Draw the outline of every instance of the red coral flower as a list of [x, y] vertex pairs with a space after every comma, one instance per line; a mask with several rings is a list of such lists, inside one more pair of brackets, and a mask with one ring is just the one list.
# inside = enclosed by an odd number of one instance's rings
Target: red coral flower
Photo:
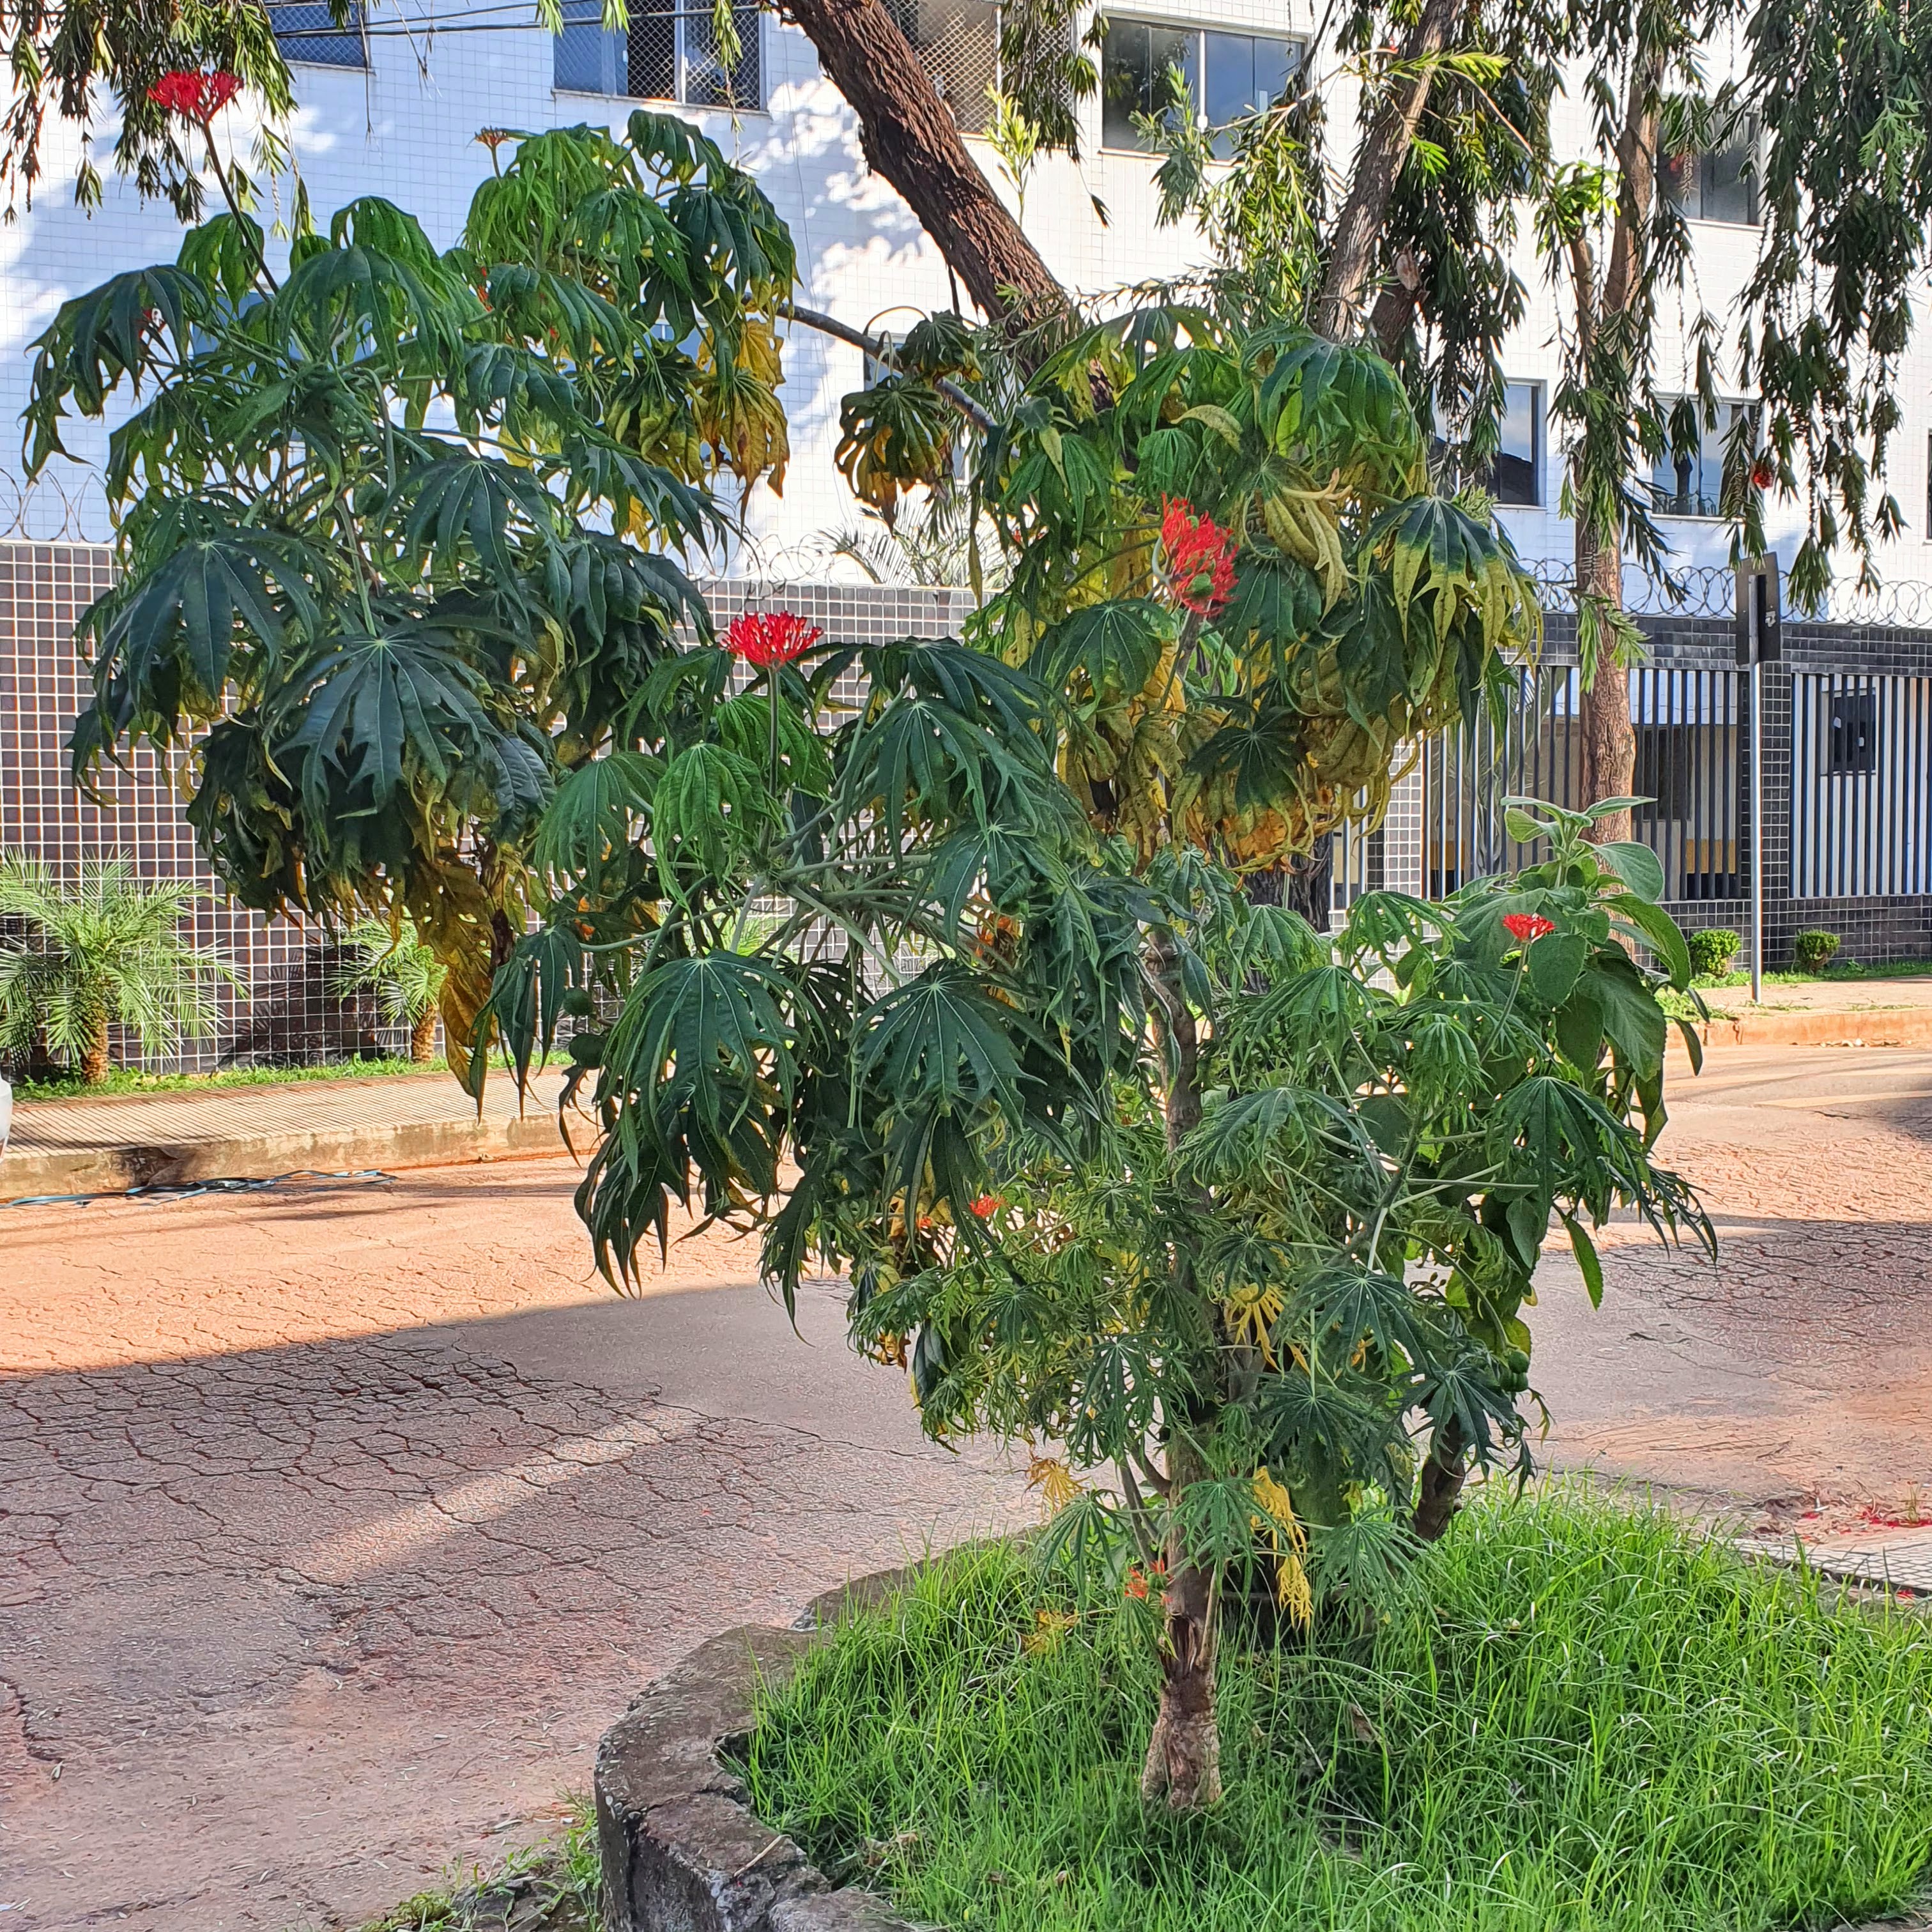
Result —
[[1527, 944], [1555, 930], [1553, 922], [1538, 915], [1527, 914], [1504, 915], [1502, 922], [1506, 929], [1520, 942]]
[[1164, 499], [1160, 542], [1166, 556], [1168, 592], [1185, 608], [1202, 616], [1215, 616], [1226, 605], [1236, 582], [1232, 536], [1207, 516], [1196, 516], [1186, 500]]
[[170, 70], [148, 88], [148, 98], [167, 111], [204, 124], [236, 96], [242, 86], [238, 76], [226, 71]]
[[970, 1211], [976, 1216], [982, 1220], [989, 1218], [1006, 1204], [1002, 1198], [987, 1194], [978, 1197], [970, 1203]]
[[768, 613], [744, 613], [733, 620], [727, 629], [727, 648], [750, 664], [762, 666], [791, 662], [811, 648], [823, 635], [821, 630], [788, 610]]

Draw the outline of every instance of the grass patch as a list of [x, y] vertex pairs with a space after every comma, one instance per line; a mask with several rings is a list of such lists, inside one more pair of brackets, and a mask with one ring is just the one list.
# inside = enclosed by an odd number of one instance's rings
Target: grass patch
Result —
[[[1762, 976], [1766, 983], [1786, 986], [1812, 986], [1932, 976], [1932, 960], [1922, 959], [1866, 964], [1852, 962], [1814, 974], [1790, 970], [1766, 970]], [[1700, 988], [1720, 988], [1748, 986], [1750, 981], [1748, 969], [1736, 969], [1722, 975], [1699, 975], [1693, 982]]]
[[364, 1926], [362, 1932], [598, 1932], [602, 1892], [595, 1811], [588, 1798], [571, 1798], [566, 1828], [558, 1837], [514, 1853], [494, 1870], [453, 1875], [442, 1888], [416, 1894]]
[[1523, 1502], [1480, 1501], [1420, 1567], [1418, 1598], [1369, 1639], [1223, 1652], [1222, 1724], [1228, 1798], [1214, 1814], [1180, 1820], [1142, 1812], [1136, 1784], [1156, 1693], [1153, 1656], [1130, 1612], [1088, 1612], [1056, 1641], [1052, 1617], [1075, 1606], [1008, 1547], [982, 1548], [942, 1563], [885, 1610], [858, 1618], [762, 1702], [746, 1768], [758, 1816], [796, 1837], [827, 1873], [880, 1886], [914, 1920], [1011, 1932], [1716, 1932], [1853, 1922], [1897, 1909], [1910, 1897], [1932, 1851], [1932, 1635], [1910, 1611], [1862, 1608], [1813, 1580], [1750, 1564], [1666, 1516], [1557, 1486]]
[[448, 1070], [442, 1058], [425, 1065], [405, 1057], [388, 1056], [296, 1066], [254, 1066], [198, 1073], [157, 1074], [128, 1068], [112, 1068], [104, 1082], [88, 1086], [76, 1076], [15, 1081], [14, 1096], [21, 1102], [139, 1094], [196, 1091], [322, 1081], [426, 1073]]

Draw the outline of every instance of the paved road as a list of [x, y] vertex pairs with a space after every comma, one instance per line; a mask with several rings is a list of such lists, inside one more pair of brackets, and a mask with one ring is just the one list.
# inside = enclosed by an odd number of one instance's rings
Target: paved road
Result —
[[[161, 1932], [347, 1925], [423, 1883], [448, 1856], [491, 1857], [587, 1778], [595, 1736], [637, 1683], [721, 1627], [788, 1616], [816, 1590], [922, 1544], [1028, 1513], [1018, 1480], [987, 1455], [954, 1459], [920, 1442], [898, 1375], [851, 1359], [830, 1294], [808, 1296], [795, 1340], [735, 1250], [716, 1239], [682, 1246], [644, 1298], [619, 1302], [587, 1270], [563, 1162], [414, 1172], [388, 1186], [0, 1213], [0, 1904], [22, 1932], [116, 1923]], [[1537, 1322], [1536, 1374], [1556, 1414], [1559, 1458], [1748, 1498], [1768, 1516], [1932, 1489], [1928, 1262], [1932, 1257], [1932, 1053], [1732, 1049], [1681, 1093], [1666, 1149], [1707, 1190], [1726, 1242], [1720, 1268], [1658, 1255], [1618, 1229], [1600, 1314], [1554, 1256]]]
[[1694, 1250], [1672, 1255], [1634, 1224], [1612, 1228], [1604, 1307], [1593, 1313], [1566, 1256], [1549, 1255], [1540, 1274], [1534, 1377], [1556, 1418], [1550, 1446], [1559, 1460], [1749, 1501], [1777, 1523], [1817, 1508], [1833, 1522], [1864, 1504], [1932, 1504], [1932, 1052], [1739, 1048], [1711, 1054], [1700, 1078], [1673, 1078], [1664, 1156], [1697, 1183], [1720, 1232], [1714, 1268]]
[[450, 1857], [492, 1858], [587, 1781], [595, 1738], [638, 1686], [710, 1634], [745, 1621], [787, 1621], [820, 1588], [1023, 1511], [1022, 1484], [987, 1456], [956, 1458], [922, 1442], [900, 1373], [855, 1360], [830, 1294], [807, 1296], [796, 1339], [736, 1246], [714, 1238], [682, 1246], [642, 1299], [620, 1301], [589, 1270], [566, 1162], [413, 1172], [391, 1184], [0, 1214], [0, 1926], [62, 1929], [109, 1922], [162, 1932], [352, 1924], [427, 1883]]

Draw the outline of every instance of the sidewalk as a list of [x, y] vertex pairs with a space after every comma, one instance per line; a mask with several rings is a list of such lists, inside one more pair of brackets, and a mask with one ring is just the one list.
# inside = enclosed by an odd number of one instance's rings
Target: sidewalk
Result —
[[1747, 986], [1702, 988], [1712, 1019], [1698, 1029], [1706, 1046], [1932, 1046], [1932, 975], [1904, 978], [1785, 985], [1766, 982], [1762, 1003], [1754, 1006]]
[[[34, 1196], [117, 1192], [138, 1185], [232, 1178], [265, 1178], [308, 1169], [323, 1172], [426, 1166], [565, 1151], [556, 1112], [562, 1074], [539, 1074], [523, 1110], [511, 1078], [499, 1071], [489, 1080], [482, 1114], [448, 1072], [17, 1103], [8, 1150], [0, 1160], [0, 1204]], [[574, 1137], [586, 1153], [591, 1137], [587, 1121]]]

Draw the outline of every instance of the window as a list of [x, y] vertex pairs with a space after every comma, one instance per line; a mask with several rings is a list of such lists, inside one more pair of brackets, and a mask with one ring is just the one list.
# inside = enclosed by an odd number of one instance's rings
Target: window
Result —
[[1663, 515], [1686, 518], [1715, 518], [1721, 515], [1720, 492], [1725, 442], [1742, 417], [1756, 418], [1753, 405], [1737, 403], [1720, 406], [1720, 422], [1715, 428], [1705, 425], [1700, 417], [1696, 424], [1699, 443], [1695, 451], [1681, 455], [1669, 449], [1655, 461], [1649, 484], [1656, 512]]
[[1495, 460], [1482, 484], [1499, 505], [1534, 506], [1541, 504], [1543, 398], [1540, 385], [1512, 382], [1505, 385], [1500, 441]]
[[989, 124], [992, 110], [988, 92], [1000, 82], [1000, 32], [998, 8], [994, 0], [886, 0], [889, 9], [962, 132], [982, 134]]
[[719, 51], [712, 11], [699, 0], [629, 0], [628, 32], [608, 32], [602, 27], [602, 0], [563, 0], [563, 28], [555, 44], [554, 85], [560, 89], [677, 102], [690, 106], [754, 110], [762, 107], [759, 13], [754, 4], [734, 5], [733, 16], [740, 42], [740, 54], [728, 70]]
[[[1294, 40], [1140, 20], [1108, 19], [1102, 56], [1102, 146], [1145, 151], [1150, 145], [1135, 118], [1164, 118], [1178, 110], [1184, 93], [1209, 128], [1224, 131], [1232, 122], [1270, 104], [1284, 92], [1300, 64], [1302, 44]], [[1232, 153], [1232, 138], [1220, 131], [1212, 143], [1216, 154]]]
[[267, 10], [280, 52], [286, 62], [360, 69], [367, 66], [366, 44], [363, 34], [363, 9], [359, 4], [351, 8], [346, 23], [338, 26], [326, 0], [319, 4], [271, 4]]
[[1682, 155], [1666, 158], [1663, 171], [1663, 191], [1690, 219], [1755, 226], [1760, 220], [1756, 190], [1756, 134], [1754, 124], [1748, 122], [1724, 148], [1710, 153]]
[[1876, 771], [1876, 695], [1870, 690], [1832, 692], [1829, 698], [1828, 773], [1832, 776], [1870, 774]]

